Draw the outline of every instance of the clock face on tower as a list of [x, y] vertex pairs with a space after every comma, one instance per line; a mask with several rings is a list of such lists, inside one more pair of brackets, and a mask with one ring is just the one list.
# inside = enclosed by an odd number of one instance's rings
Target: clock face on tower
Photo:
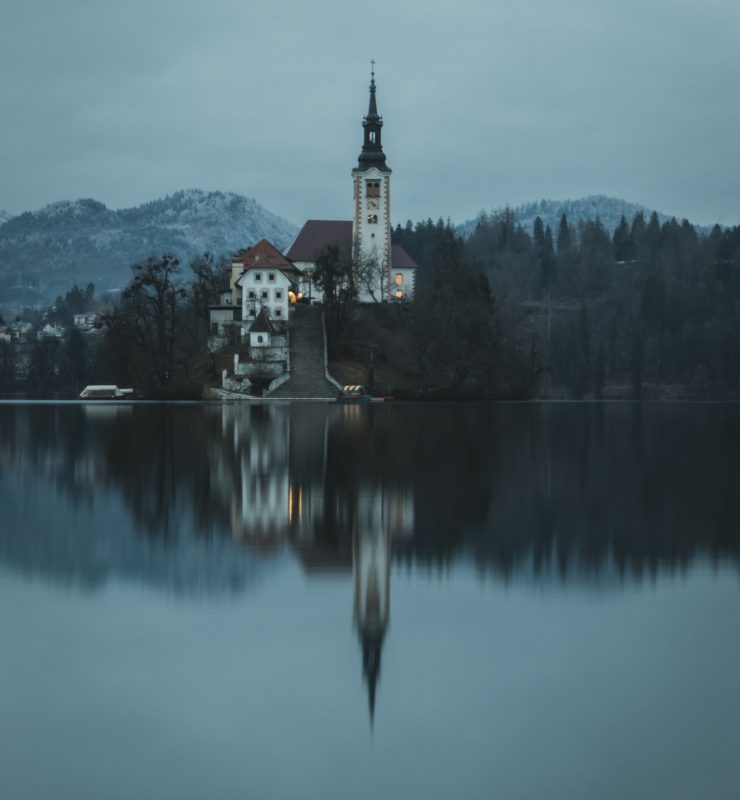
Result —
[[367, 204], [369, 209], [378, 209], [379, 207], [379, 199], [377, 198], [368, 198]]

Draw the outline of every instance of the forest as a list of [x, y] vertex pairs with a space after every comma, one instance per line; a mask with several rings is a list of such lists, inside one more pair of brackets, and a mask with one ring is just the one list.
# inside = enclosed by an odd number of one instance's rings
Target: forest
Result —
[[[623, 217], [613, 232], [605, 229], [597, 218], [572, 226], [564, 215], [555, 232], [536, 218], [531, 232], [521, 228], [510, 210], [480, 215], [469, 237], [462, 241], [441, 219], [396, 227], [393, 241], [403, 245], [421, 266], [416, 286], [420, 309], [444, 291], [446, 311], [432, 309], [424, 323], [426, 331], [437, 317], [436, 328], [471, 308], [475, 319], [481, 296], [493, 311], [488, 333], [495, 341], [477, 342], [481, 354], [471, 354], [476, 366], [490, 376], [490, 359], [497, 358], [493, 391], [496, 396], [586, 398], [737, 398], [740, 384], [740, 227], [724, 229], [716, 226], [705, 236], [687, 221], [668, 220], [661, 225], [655, 212], [647, 219], [639, 212], [630, 222]], [[447, 256], [440, 259], [440, 243], [446, 241]], [[464, 355], [464, 345], [451, 358]]]
[[[740, 390], [740, 227], [700, 231], [689, 223], [638, 214], [608, 232], [597, 218], [572, 225], [564, 215], [554, 232], [537, 217], [530, 232], [521, 227], [510, 209], [482, 215], [465, 238], [444, 220], [398, 225], [392, 236], [419, 264], [414, 302], [359, 306], [351, 257], [334, 248], [318, 255], [315, 282], [324, 289], [331, 358], [340, 379], [364, 383], [375, 392], [410, 399], [738, 399]], [[28, 310], [23, 316], [37, 329], [45, 323], [65, 330], [65, 337], [41, 339], [22, 345], [0, 340], [0, 393], [18, 396], [76, 396], [88, 382], [135, 386], [140, 397], [195, 398], [216, 381], [216, 358], [208, 351], [208, 305], [215, 302], [227, 262], [204, 254], [185, 269], [174, 256], [153, 257], [132, 266], [131, 279], [116, 303], [101, 310], [97, 332], [85, 336], [72, 326], [72, 315], [96, 306], [93, 286], [71, 289], [48, 310]]]

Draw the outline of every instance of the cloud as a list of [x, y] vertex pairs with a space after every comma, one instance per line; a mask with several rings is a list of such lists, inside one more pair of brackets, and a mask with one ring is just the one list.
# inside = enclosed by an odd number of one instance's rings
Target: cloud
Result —
[[736, 158], [733, 134], [740, 122], [740, 110], [733, 100], [740, 53], [733, 40], [740, 10], [728, 0], [701, 5], [663, 0], [653, 3], [572, 0], [559, 4], [534, 0], [523, 7], [466, 0], [453, 4], [376, 1], [371, 8], [330, 0], [269, 2], [114, 2], [6, 0], [0, 40], [0, 101], [4, 122], [0, 132], [0, 207], [17, 212], [57, 199], [91, 195], [114, 207], [138, 203], [185, 186], [231, 189], [252, 196], [298, 223], [307, 217], [347, 217], [351, 206], [350, 172], [361, 144], [361, 117], [366, 109], [369, 58], [375, 56], [386, 151], [394, 174], [394, 216], [399, 220], [440, 215], [458, 220], [482, 208], [547, 196], [565, 197], [588, 191], [620, 195], [705, 222], [740, 220], [740, 184], [725, 177]]

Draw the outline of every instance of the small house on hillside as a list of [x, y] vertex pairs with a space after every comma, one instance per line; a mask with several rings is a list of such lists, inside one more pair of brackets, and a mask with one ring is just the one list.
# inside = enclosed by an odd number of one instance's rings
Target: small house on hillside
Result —
[[246, 334], [250, 326], [258, 317], [260, 310], [265, 309], [270, 320], [279, 325], [288, 322], [290, 304], [300, 297], [300, 283], [303, 277], [302, 272], [268, 240], [263, 239], [255, 245], [239, 252], [233, 259], [224, 276], [224, 284], [221, 288], [218, 304], [209, 307], [209, 318], [212, 346], [217, 347], [228, 342], [235, 342]]
[[289, 378], [289, 336], [287, 330], [278, 330], [269, 317], [267, 309], [262, 307], [248, 329], [249, 335], [249, 347], [247, 351], [235, 353], [233, 357], [233, 367], [230, 372], [227, 368], [222, 371], [222, 388], [247, 395], [258, 396], [264, 392], [273, 390]]

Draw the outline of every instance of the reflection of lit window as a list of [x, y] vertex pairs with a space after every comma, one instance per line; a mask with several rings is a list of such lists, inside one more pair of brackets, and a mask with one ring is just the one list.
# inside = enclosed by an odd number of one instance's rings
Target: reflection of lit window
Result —
[[369, 224], [377, 224], [378, 220], [378, 215], [376, 214], [369, 214], [367, 220]]
[[404, 293], [402, 290], [398, 289], [395, 293], [395, 296], [400, 299], [404, 297]]
[[403, 278], [402, 273], [396, 273], [395, 278], [395, 284], [400, 287], [403, 283]]

